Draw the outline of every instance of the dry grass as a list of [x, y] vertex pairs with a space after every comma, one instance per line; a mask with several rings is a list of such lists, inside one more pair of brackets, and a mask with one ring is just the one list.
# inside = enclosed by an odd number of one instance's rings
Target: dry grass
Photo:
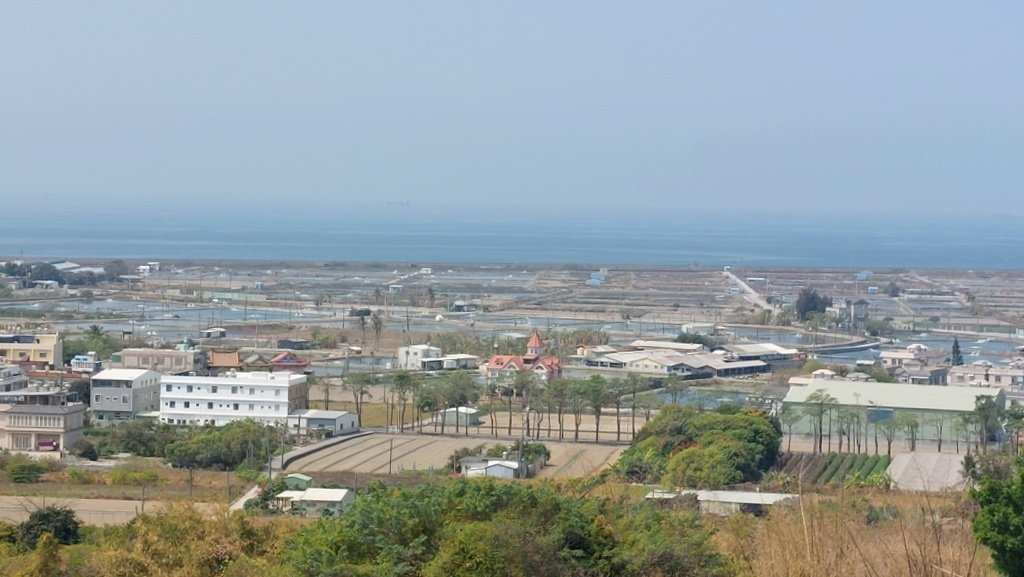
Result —
[[[159, 478], [158, 482], [145, 486], [145, 496], [146, 500], [173, 501], [183, 500], [193, 502], [228, 503], [229, 485], [232, 499], [237, 498], [253, 485], [232, 473], [195, 470], [191, 495], [189, 488], [189, 474], [187, 470], [172, 469], [162, 464], [159, 459], [139, 459], [131, 460], [140, 468], [155, 471]], [[86, 483], [70, 480], [65, 470], [45, 474], [42, 482], [31, 484], [12, 483], [4, 476], [0, 476], [0, 495], [27, 497], [40, 497], [68, 499], [111, 499], [140, 500], [143, 495], [143, 488], [139, 486], [108, 484], [101, 473], [90, 473], [91, 482]]]
[[739, 576], [777, 577], [810, 576], [819, 577], [884, 577], [895, 576], [918, 577], [978, 577], [994, 575], [987, 551], [972, 537], [967, 498], [961, 494], [933, 495], [856, 490], [805, 496], [801, 503], [776, 508], [766, 517], [752, 523], [746, 515], [722, 521], [716, 537], [723, 552], [728, 555]]
[[[387, 418], [386, 406], [382, 403], [364, 403], [362, 407], [362, 414], [360, 426], [370, 428], [386, 427]], [[355, 412], [355, 403], [350, 401], [330, 401], [330, 410], [339, 410]], [[406, 409], [405, 422], [408, 426], [416, 422], [417, 418], [413, 408], [409, 405]], [[399, 416], [399, 409], [395, 407], [391, 416], [391, 425], [397, 427]], [[420, 414], [420, 419], [427, 419], [431, 418], [431, 413], [425, 412]], [[317, 403], [317, 408], [321, 407], [323, 403]]]

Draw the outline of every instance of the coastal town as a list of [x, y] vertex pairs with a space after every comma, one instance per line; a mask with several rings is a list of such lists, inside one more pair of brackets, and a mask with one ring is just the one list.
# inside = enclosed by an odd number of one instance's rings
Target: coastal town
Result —
[[[980, 424], [971, 421], [980, 398], [1006, 411], [1024, 399], [1024, 325], [1015, 276], [975, 273], [697, 269], [574, 270], [498, 266], [348, 265], [318, 262], [283, 270], [255, 264], [229, 265], [115, 261], [84, 264], [58, 260], [4, 263], [4, 335], [0, 336], [4, 400], [0, 442], [2, 449], [57, 456], [68, 455], [89, 429], [145, 418], [181, 427], [220, 426], [245, 418], [280, 427], [298, 443], [314, 430], [332, 436], [372, 430], [382, 434], [411, 430], [445, 432], [444, 422], [469, 436], [628, 443], [663, 403], [710, 407], [726, 404], [763, 407], [783, 422], [789, 447], [818, 453], [834, 447], [862, 448], [883, 429], [884, 453], [953, 453], [978, 444]], [[360, 472], [440, 467], [447, 456], [428, 450]], [[596, 383], [601, 390], [576, 403], [575, 427], [554, 426], [556, 407], [568, 415], [574, 388]], [[454, 375], [467, 380], [470, 393], [424, 393]], [[822, 399], [836, 423], [821, 431], [810, 415]], [[416, 377], [416, 390], [388, 388], [397, 375]], [[387, 405], [384, 417], [363, 415], [363, 403]], [[958, 467], [944, 462], [950, 485], [962, 481]], [[1010, 443], [1010, 429], [988, 432], [993, 442]], [[611, 464], [609, 452], [594, 468]]]

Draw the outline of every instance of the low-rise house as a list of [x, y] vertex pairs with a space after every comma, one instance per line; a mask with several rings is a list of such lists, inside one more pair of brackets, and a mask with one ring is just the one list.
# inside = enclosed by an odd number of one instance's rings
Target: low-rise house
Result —
[[432, 359], [442, 356], [442, 349], [427, 344], [416, 344], [397, 348], [396, 359], [397, 367], [402, 370], [422, 370], [421, 359]]
[[506, 382], [512, 382], [517, 373], [529, 372], [543, 382], [547, 382], [562, 375], [562, 369], [561, 360], [557, 357], [543, 355], [544, 349], [544, 344], [538, 333], [534, 332], [527, 343], [527, 355], [493, 355], [482, 368], [489, 381]]
[[351, 489], [310, 488], [290, 498], [291, 505], [290, 509], [293, 513], [308, 516], [335, 516], [345, 511], [355, 502], [355, 494]]
[[220, 327], [212, 327], [202, 330], [200, 333], [200, 337], [206, 339], [216, 339], [223, 338], [227, 336], [227, 329]]
[[518, 461], [489, 459], [485, 459], [480, 462], [474, 462], [463, 465], [463, 471], [465, 476], [470, 478], [479, 477], [488, 477], [504, 479], [514, 479], [519, 477], [520, 464]]
[[702, 351], [706, 349], [701, 343], [683, 343], [671, 341], [636, 340], [629, 344], [629, 347], [636, 350], [665, 350], [683, 353], [689, 353]]
[[207, 356], [205, 351], [198, 349], [181, 347], [173, 349], [134, 348], [129, 348], [112, 354], [109, 366], [113, 368], [128, 369], [151, 370], [166, 374], [181, 375], [193, 374], [198, 375], [204, 375], [208, 374]]
[[926, 354], [927, 349], [920, 345], [912, 345], [903, 350], [883, 350], [880, 354], [880, 359], [883, 367], [890, 373], [898, 367], [913, 367], [917, 368], [927, 366], [928, 362]]
[[462, 406], [458, 407], [453, 407], [445, 409], [443, 418], [446, 425], [465, 426], [481, 426], [481, 421], [479, 411], [474, 408]]
[[304, 435], [318, 434], [328, 437], [359, 432], [359, 425], [357, 415], [346, 411], [338, 411], [311, 409], [300, 409], [292, 411], [288, 416], [287, 420], [289, 431], [295, 434]]
[[962, 386], [976, 386], [997, 387], [1009, 389], [1015, 387], [1019, 388], [1024, 382], [1024, 359], [1018, 357], [1005, 364], [996, 364], [983, 360], [975, 361], [968, 364], [950, 367], [948, 371], [948, 378], [951, 385]]
[[86, 408], [84, 403], [70, 401], [74, 394], [63, 389], [31, 386], [0, 394], [0, 449], [15, 451], [52, 453], [65, 450], [82, 438]]
[[760, 516], [766, 514], [770, 507], [782, 503], [795, 501], [799, 499], [799, 495], [794, 494], [744, 491], [727, 491], [693, 490], [671, 491], [657, 490], [647, 494], [645, 499], [666, 500], [675, 500], [691, 496], [696, 498], [701, 513], [706, 515], [725, 516], [730, 516], [737, 513], [745, 513]]
[[148, 413], [159, 409], [161, 373], [150, 370], [128, 369], [108, 369], [95, 374], [90, 380], [90, 409], [99, 424], [112, 424], [119, 421], [134, 420], [141, 413]]
[[282, 479], [287, 489], [293, 491], [303, 491], [310, 488], [312, 485], [312, 477], [299, 473], [292, 473], [287, 475]]
[[208, 366], [211, 374], [219, 375], [231, 370], [240, 371], [243, 367], [238, 351], [210, 350], [208, 353]]
[[284, 339], [280, 339], [276, 342], [279, 349], [297, 350], [308, 350], [312, 348], [312, 344], [310, 340], [306, 339]]
[[445, 355], [435, 358], [429, 358], [421, 359], [420, 364], [420, 369], [426, 371], [463, 370], [476, 370], [479, 366], [479, 357], [467, 354], [452, 354], [450, 355]]
[[95, 351], [91, 351], [85, 354], [76, 355], [71, 359], [70, 364], [71, 370], [76, 372], [89, 374], [98, 372], [102, 370], [102, 364]]
[[287, 372], [302, 373], [308, 370], [311, 361], [307, 358], [299, 356], [293, 352], [289, 351], [285, 351], [274, 356], [270, 360], [271, 369], [278, 372]]

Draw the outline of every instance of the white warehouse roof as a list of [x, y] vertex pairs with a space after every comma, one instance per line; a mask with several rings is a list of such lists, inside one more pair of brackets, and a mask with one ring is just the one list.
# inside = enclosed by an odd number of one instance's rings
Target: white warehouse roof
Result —
[[820, 390], [836, 399], [838, 404], [848, 406], [872, 406], [885, 408], [967, 412], [974, 410], [977, 396], [997, 398], [1002, 391], [997, 388], [941, 386], [855, 381], [836, 379], [811, 379], [808, 385], [791, 386], [784, 399], [784, 403], [806, 403], [808, 397]]

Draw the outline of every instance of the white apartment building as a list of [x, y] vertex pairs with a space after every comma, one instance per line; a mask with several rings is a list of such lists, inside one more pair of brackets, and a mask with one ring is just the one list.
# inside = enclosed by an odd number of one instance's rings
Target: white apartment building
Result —
[[161, 376], [160, 399], [160, 420], [166, 423], [180, 425], [212, 425], [221, 426], [237, 420], [251, 419], [268, 424], [287, 424], [288, 413], [307, 408], [308, 387], [305, 375], [286, 373], [254, 372], [249, 373], [230, 371], [222, 376], [181, 376], [165, 375]]

